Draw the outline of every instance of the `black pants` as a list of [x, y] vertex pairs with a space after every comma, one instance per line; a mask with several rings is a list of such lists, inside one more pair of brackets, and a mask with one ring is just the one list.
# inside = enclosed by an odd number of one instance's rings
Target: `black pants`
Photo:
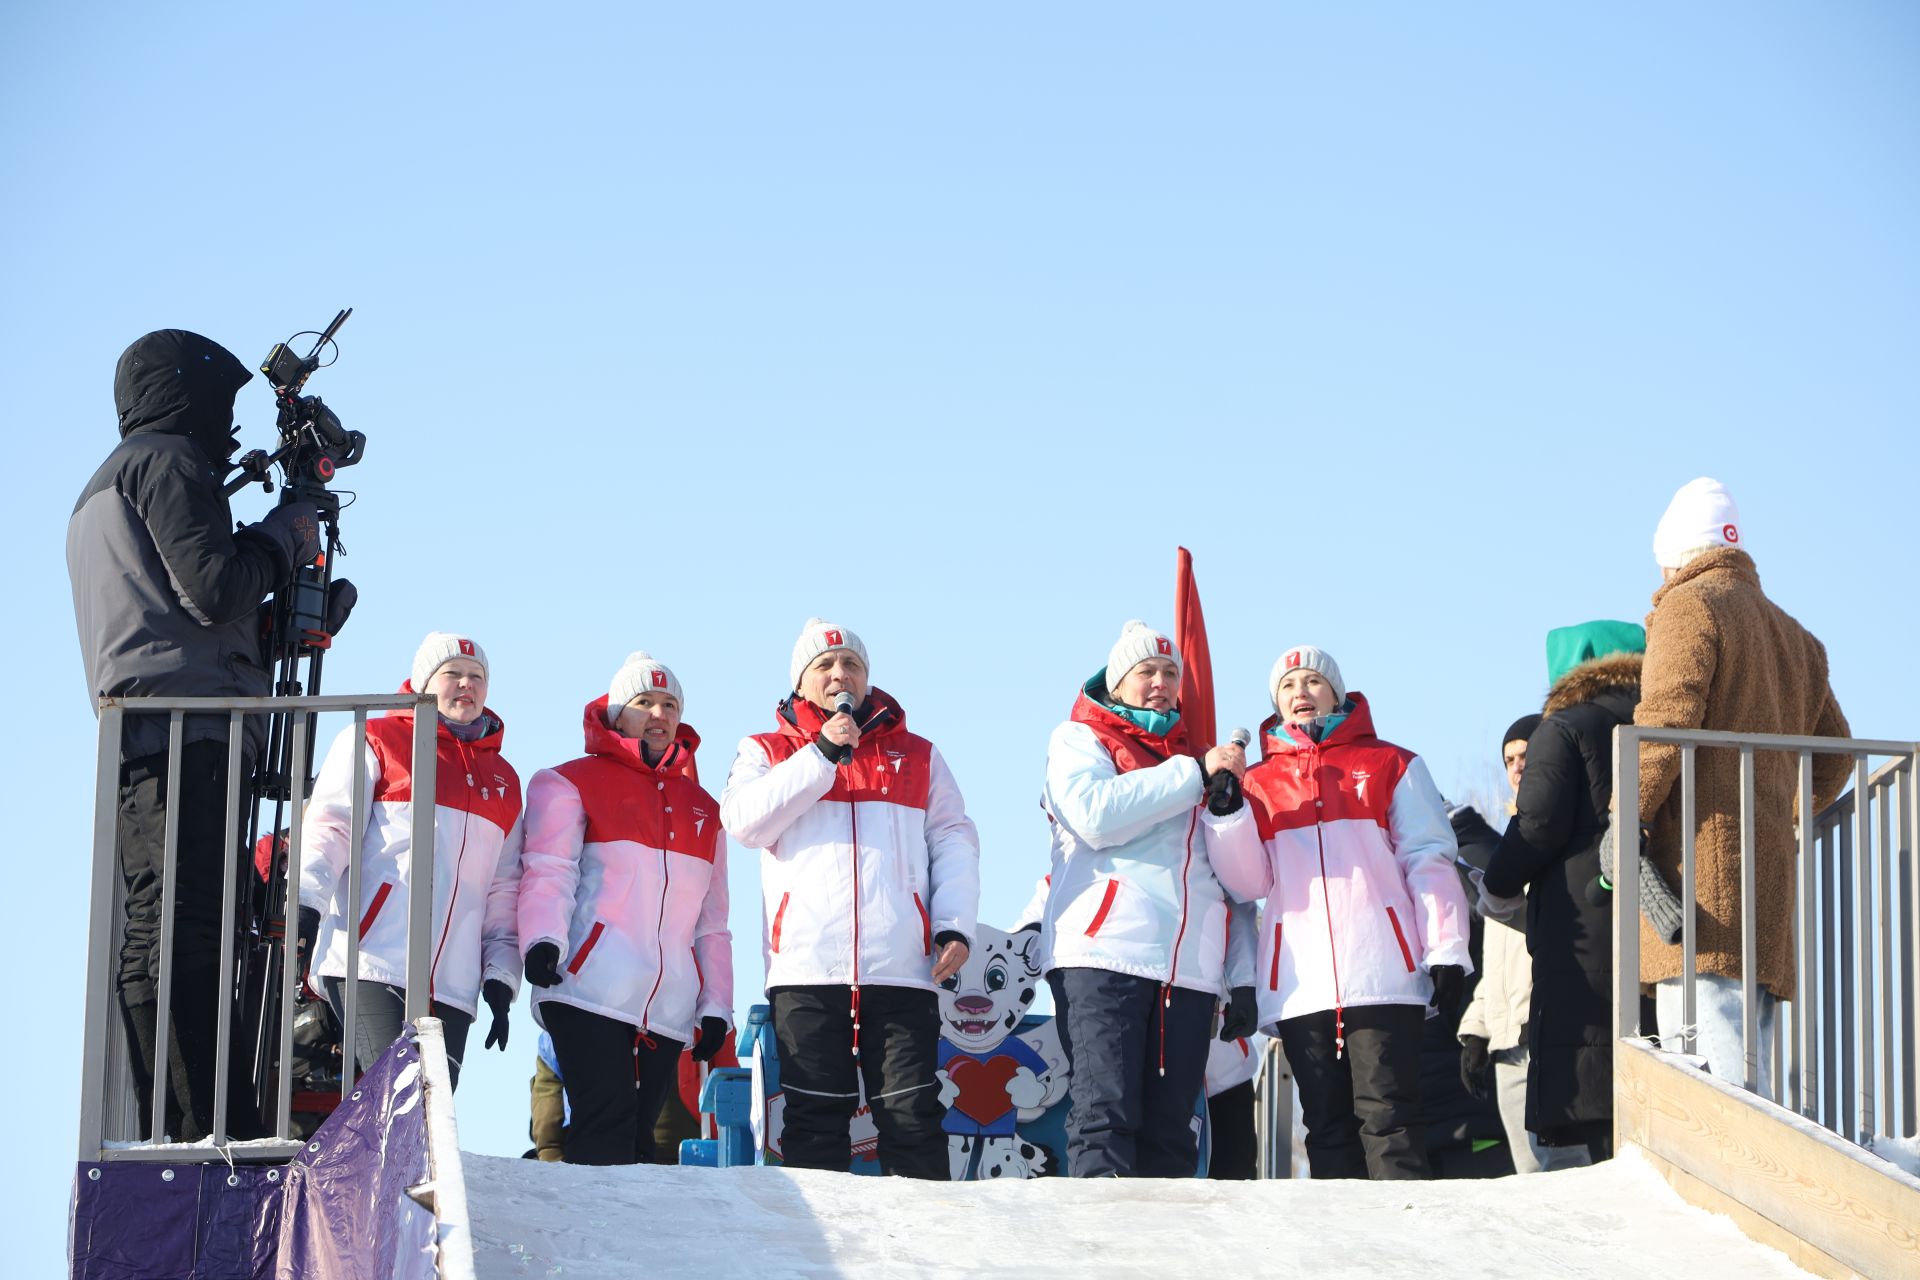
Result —
[[1193, 1123], [1201, 1092], [1217, 1000], [1213, 995], [1106, 970], [1074, 967], [1049, 973], [1062, 1042], [1071, 1063], [1071, 1103], [1067, 1120], [1068, 1172], [1073, 1177], [1193, 1177], [1198, 1166], [1198, 1145]]
[[[405, 1026], [405, 988], [363, 979], [358, 985], [355, 1014], [356, 1025], [352, 1032], [358, 1071], [363, 1074], [400, 1037]], [[451, 1084], [457, 1089], [465, 1047], [473, 1020], [468, 1013], [434, 1000], [430, 1006], [431, 1014], [442, 1021]], [[345, 1027], [345, 980], [338, 977], [323, 978], [326, 998]]]
[[[167, 1060], [166, 1129], [179, 1140], [194, 1141], [211, 1134], [218, 1006], [224, 996], [218, 976], [223, 893], [228, 877], [238, 880], [249, 861], [226, 843], [227, 742], [209, 740], [187, 743], [182, 749], [174, 899], [173, 961]], [[125, 893], [124, 928], [116, 980], [140, 1111], [141, 1136], [149, 1137], [157, 1027], [168, 771], [165, 752], [121, 764], [115, 847]], [[234, 1052], [229, 1071], [229, 1132], [236, 1137], [263, 1136], [252, 1097], [249, 1054]], [[241, 1026], [235, 1021], [234, 1043], [244, 1043]], [[243, 758], [243, 774], [251, 774], [251, 760]]]
[[623, 1165], [652, 1162], [655, 1148], [654, 1124], [668, 1091], [675, 1085], [682, 1041], [647, 1034], [632, 1024], [549, 999], [540, 1004], [541, 1017], [552, 1040], [571, 1113], [563, 1149], [564, 1162], [586, 1165]]
[[1224, 1180], [1249, 1180], [1257, 1177], [1257, 1147], [1255, 1123], [1255, 1087], [1251, 1079], [1222, 1091], [1209, 1099], [1209, 1119], [1211, 1139], [1209, 1178]]
[[935, 1077], [940, 1007], [936, 993], [894, 986], [867, 986], [860, 989], [859, 1055], [855, 1057], [851, 989], [846, 984], [779, 988], [770, 992], [785, 1108], [781, 1147], [783, 1161], [789, 1167], [849, 1171], [852, 1157], [848, 1125], [857, 1109], [862, 1081], [878, 1133], [878, 1158], [883, 1173], [937, 1181], [950, 1179], [948, 1147]]
[[1431, 1177], [1420, 1119], [1420, 1074], [1424, 1008], [1410, 1003], [1348, 1007], [1344, 1012], [1345, 1052], [1336, 1056], [1334, 1011], [1328, 1010], [1281, 1021], [1277, 1027], [1299, 1091], [1312, 1178], [1422, 1179]]

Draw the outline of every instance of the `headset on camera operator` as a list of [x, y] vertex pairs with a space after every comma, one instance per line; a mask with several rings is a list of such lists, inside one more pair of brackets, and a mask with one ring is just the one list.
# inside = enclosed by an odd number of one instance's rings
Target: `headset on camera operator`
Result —
[[[252, 374], [235, 356], [207, 338], [182, 330], [160, 330], [140, 338], [120, 356], [114, 383], [121, 441], [86, 485], [70, 519], [66, 551], [90, 696], [264, 696], [273, 692], [262, 605], [321, 552], [319, 514], [314, 503], [289, 494], [260, 522], [235, 529], [222, 480], [232, 467], [234, 398]], [[238, 875], [246, 862], [239, 848], [224, 848], [227, 776], [227, 716], [186, 716], [180, 786], [167, 1125], [176, 1138], [193, 1141], [211, 1132], [223, 875]], [[121, 745], [117, 854], [126, 892], [125, 931], [117, 979], [144, 1130], [151, 1112], [162, 896], [160, 883], [168, 782], [167, 716], [128, 716]], [[354, 598], [351, 585], [340, 579], [327, 591], [323, 626], [329, 634], [343, 623]], [[245, 1089], [235, 1089], [230, 1133], [247, 1138], [258, 1126]], [[248, 718], [242, 770], [250, 777], [266, 735], [262, 717]]]

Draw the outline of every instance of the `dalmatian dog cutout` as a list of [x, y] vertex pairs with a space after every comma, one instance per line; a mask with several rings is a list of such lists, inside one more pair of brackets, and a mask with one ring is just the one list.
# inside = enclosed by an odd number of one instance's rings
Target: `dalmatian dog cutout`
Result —
[[1017, 1137], [1018, 1121], [1035, 1119], [1067, 1093], [1067, 1077], [1056, 1036], [1048, 1035], [1054, 1054], [1014, 1033], [1035, 999], [1041, 978], [1039, 929], [1030, 927], [1011, 934], [984, 924], [964, 967], [941, 985], [942, 1035], [938, 1052], [938, 1081], [956, 1180], [1039, 1176], [1053, 1165], [1044, 1149]]

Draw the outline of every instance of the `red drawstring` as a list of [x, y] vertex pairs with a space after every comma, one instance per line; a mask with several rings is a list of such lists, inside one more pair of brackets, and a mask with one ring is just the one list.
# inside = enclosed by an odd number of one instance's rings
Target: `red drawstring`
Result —
[[1158, 1074], [1162, 1077], [1166, 1076], [1165, 1055], [1165, 1027], [1171, 1000], [1171, 986], [1163, 984], [1163, 1007], [1159, 1022]]
[[634, 1075], [635, 1087], [638, 1088], [641, 1080], [640, 1046], [644, 1044], [649, 1050], [657, 1050], [657, 1042], [643, 1030], [636, 1030], [634, 1041]]
[[857, 1060], [860, 1055], [860, 988], [856, 985], [851, 988], [851, 1014], [853, 1029], [852, 1055]]

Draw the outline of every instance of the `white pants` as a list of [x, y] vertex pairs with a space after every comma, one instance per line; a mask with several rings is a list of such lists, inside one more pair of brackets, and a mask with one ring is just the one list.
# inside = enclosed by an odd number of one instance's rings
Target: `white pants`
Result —
[[1585, 1146], [1550, 1147], [1540, 1143], [1525, 1126], [1525, 1106], [1530, 1051], [1524, 1042], [1511, 1048], [1494, 1052], [1492, 1056], [1498, 1108], [1517, 1175], [1584, 1166], [1590, 1162]]
[[[1692, 1053], [1706, 1060], [1709, 1073], [1736, 1085], [1745, 1084], [1742, 980], [1718, 975], [1701, 974], [1696, 979], [1696, 1035]], [[1758, 1093], [1773, 1098], [1772, 1062], [1779, 1001], [1764, 985], [1757, 988], [1757, 1019]], [[1655, 983], [1656, 1008], [1662, 1048], [1673, 1053], [1686, 1052], [1681, 1033], [1682, 980], [1672, 979]]]

